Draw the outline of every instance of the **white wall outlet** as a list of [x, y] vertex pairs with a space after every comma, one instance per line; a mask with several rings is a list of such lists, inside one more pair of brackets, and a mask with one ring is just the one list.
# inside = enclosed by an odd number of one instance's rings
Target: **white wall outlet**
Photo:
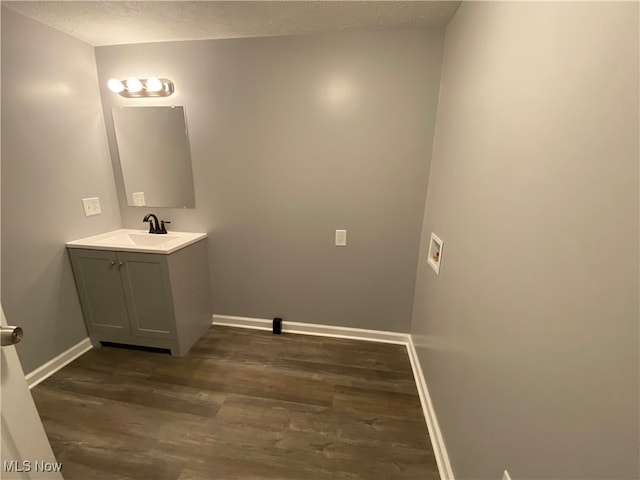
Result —
[[90, 198], [83, 198], [82, 200], [84, 208], [85, 216], [98, 215], [102, 213], [100, 203], [98, 197], [92, 197]]
[[439, 275], [440, 266], [442, 261], [442, 257], [443, 241], [439, 238], [432, 232], [430, 241], [428, 257], [428, 262], [432, 269]]
[[132, 195], [134, 206], [145, 206], [146, 204], [144, 193], [145, 192], [133, 192]]
[[503, 474], [502, 480], [511, 480], [511, 478], [508, 472], [507, 471], [506, 469]]
[[347, 231], [345, 230], [336, 230], [335, 233], [335, 245], [338, 246], [347, 246]]

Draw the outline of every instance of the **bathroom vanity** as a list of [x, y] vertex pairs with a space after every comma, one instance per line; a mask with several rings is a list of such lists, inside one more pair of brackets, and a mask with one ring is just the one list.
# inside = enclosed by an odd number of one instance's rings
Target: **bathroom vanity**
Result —
[[211, 324], [210, 290], [206, 233], [171, 232], [165, 235], [153, 235], [140, 230], [123, 229], [66, 243], [87, 328], [93, 346], [99, 346], [102, 341], [170, 349], [173, 356], [181, 356], [187, 353], [196, 341], [207, 332]]

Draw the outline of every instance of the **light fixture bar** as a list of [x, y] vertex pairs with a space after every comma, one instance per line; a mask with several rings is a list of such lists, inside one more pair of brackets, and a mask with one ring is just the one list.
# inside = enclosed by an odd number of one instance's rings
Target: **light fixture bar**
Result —
[[127, 98], [163, 97], [169, 96], [175, 92], [174, 83], [170, 80], [163, 78], [150, 77], [146, 79], [137, 79], [134, 77], [130, 77], [124, 80], [113, 79], [109, 80], [108, 85], [109, 89], [115, 93]]

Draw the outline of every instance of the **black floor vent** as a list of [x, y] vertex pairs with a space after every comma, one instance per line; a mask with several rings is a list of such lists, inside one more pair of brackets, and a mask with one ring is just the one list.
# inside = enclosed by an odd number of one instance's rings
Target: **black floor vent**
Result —
[[279, 318], [277, 317], [273, 319], [273, 334], [281, 334], [282, 332], [282, 318]]

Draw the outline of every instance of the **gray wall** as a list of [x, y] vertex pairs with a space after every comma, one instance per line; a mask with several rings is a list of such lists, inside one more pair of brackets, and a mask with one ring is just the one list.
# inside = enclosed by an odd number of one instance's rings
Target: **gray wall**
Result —
[[[639, 123], [638, 4], [506, 2], [464, 2], [447, 28], [441, 89], [416, 288], [412, 332], [457, 479], [500, 478], [505, 467], [514, 479], [537, 478], [638, 478], [639, 309], [638, 158]], [[427, 265], [428, 235], [433, 231], [445, 242], [439, 278]]]
[[[310, 36], [145, 44], [96, 48], [96, 56], [107, 129], [111, 129], [111, 106], [172, 104], [185, 106], [195, 182], [196, 210], [136, 208], [126, 206], [120, 173], [115, 174], [124, 226], [144, 229], [142, 218], [149, 210], [172, 222], [172, 229], [209, 231], [214, 313], [267, 318], [282, 315], [286, 320], [398, 331], [409, 331], [419, 242], [440, 75], [443, 29], [428, 31], [394, 31]], [[107, 79], [132, 76], [162, 76], [175, 81], [176, 93], [168, 99], [127, 100], [106, 90]], [[335, 229], [348, 229], [348, 248], [333, 246]]]
[[[1, 252], [1, 290], [2, 304], [9, 323], [22, 325], [26, 336], [17, 348], [25, 372], [31, 371], [75, 344], [87, 336], [65, 246], [66, 241], [120, 227], [120, 218], [102, 116], [93, 48], [60, 32], [2, 8], [2, 77]], [[94, 196], [100, 197], [103, 214], [85, 218], [81, 199]]]

